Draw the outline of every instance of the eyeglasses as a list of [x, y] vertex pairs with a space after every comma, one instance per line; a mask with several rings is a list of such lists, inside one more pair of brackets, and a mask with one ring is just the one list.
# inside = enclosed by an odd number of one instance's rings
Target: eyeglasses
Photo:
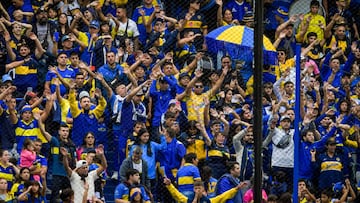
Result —
[[203, 88], [203, 86], [201, 85], [195, 85], [195, 88]]
[[277, 54], [282, 56], [286, 54], [283, 52], [278, 52]]
[[90, 138], [94, 139], [94, 136], [89, 136], [85, 138], [91, 139]]

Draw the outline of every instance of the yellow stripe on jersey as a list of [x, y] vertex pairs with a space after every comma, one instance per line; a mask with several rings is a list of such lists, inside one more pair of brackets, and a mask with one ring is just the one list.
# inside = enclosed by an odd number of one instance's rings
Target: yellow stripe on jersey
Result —
[[29, 68], [29, 66], [19, 66], [15, 68], [15, 73], [18, 75], [24, 75], [31, 74], [35, 74], [37, 73], [37, 69], [36, 68], [34, 69]]
[[194, 182], [194, 178], [191, 176], [182, 176], [184, 177], [179, 177], [178, 180], [178, 185], [193, 184]]
[[341, 171], [343, 167], [341, 162], [335, 161], [326, 161], [322, 163], [321, 164], [321, 172], [331, 170], [337, 171]]
[[59, 147], [52, 147], [51, 150], [51, 154], [59, 154]]
[[14, 177], [14, 175], [12, 174], [1, 172], [0, 173], [0, 178], [3, 178], [8, 181], [13, 181]]
[[22, 129], [24, 128], [17, 127], [15, 130], [16, 137], [17, 136], [27, 136], [25, 137], [34, 136], [38, 136], [40, 132], [38, 128], [26, 129]]
[[213, 157], [217, 156], [218, 157], [224, 157], [224, 155], [229, 158], [230, 158], [230, 157], [229, 153], [217, 150], [216, 150], [212, 149], [214, 150], [209, 150], [208, 153], [208, 157], [212, 156]]
[[200, 21], [195, 21], [189, 20], [191, 21], [187, 21], [184, 27], [185, 28], [201, 28], [202, 22]]

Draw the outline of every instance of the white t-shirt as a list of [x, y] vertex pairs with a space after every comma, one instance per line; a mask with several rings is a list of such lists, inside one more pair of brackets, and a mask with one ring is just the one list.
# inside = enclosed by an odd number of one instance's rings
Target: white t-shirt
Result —
[[[128, 20], [128, 25], [127, 32], [127, 36], [131, 38], [132, 37], [137, 37], [139, 36], [139, 32], [137, 26], [137, 25], [133, 20], [129, 19]], [[123, 36], [125, 32], [126, 28], [127, 22], [123, 23], [121, 21], [119, 27], [117, 31], [117, 35]]]
[[141, 159], [139, 163], [137, 163], [133, 162], [133, 168], [139, 171], [139, 173], [142, 173], [142, 161]]
[[[76, 172], [72, 172], [70, 179], [71, 187], [73, 189], [74, 193], [74, 202], [82, 202], [84, 191], [84, 181], [82, 181], [80, 176]], [[94, 171], [89, 172], [88, 176], [85, 179], [89, 186], [88, 195], [87, 199], [89, 200], [90, 199], [95, 195], [95, 188], [94, 181], [99, 178], [96, 170], [92, 170]]]

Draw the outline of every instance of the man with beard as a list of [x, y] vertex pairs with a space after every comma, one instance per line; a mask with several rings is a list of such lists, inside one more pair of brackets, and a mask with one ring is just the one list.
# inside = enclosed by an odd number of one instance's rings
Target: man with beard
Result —
[[[98, 89], [95, 90], [95, 96], [98, 100], [98, 105], [94, 108], [90, 107], [92, 106], [89, 93], [85, 91], [80, 92], [79, 97], [79, 103], [76, 99], [75, 91], [75, 85], [73, 82], [70, 86], [69, 98], [70, 106], [70, 111], [73, 118], [73, 125], [72, 138], [76, 146], [81, 146], [85, 133], [90, 131], [95, 133], [97, 132], [98, 120], [102, 115], [105, 109], [107, 103], [105, 99], [102, 95], [100, 90]], [[80, 101], [80, 106], [79, 104]]]
[[242, 130], [233, 137], [233, 142], [234, 148], [236, 152], [236, 160], [239, 164], [240, 168], [240, 177], [239, 175], [240, 180], [250, 180], [253, 174], [254, 168], [254, 144], [253, 127], [249, 125], [244, 129]]
[[[68, 163], [68, 159], [63, 159], [64, 166], [67, 173], [70, 178], [71, 188], [73, 188], [75, 193], [74, 202], [82, 202], [85, 190], [85, 186], [84, 182], [88, 184], [88, 195], [86, 199], [91, 200], [94, 195], [95, 197], [95, 182], [99, 177], [99, 176], [104, 170], [107, 166], [107, 162], [104, 153], [104, 148], [99, 146], [97, 149], [97, 153], [100, 157], [101, 163], [97, 169], [89, 172], [89, 163], [85, 160], [81, 160], [77, 161], [75, 170], [71, 169]], [[69, 154], [66, 148], [60, 148], [61, 153], [65, 158]]]
[[[102, 74], [106, 82], [112, 87], [113, 91], [115, 91], [115, 89], [112, 84], [116, 83], [114, 82], [118, 82], [122, 83], [126, 85], [129, 83], [129, 79], [128, 78], [124, 72], [124, 68], [119, 64], [115, 62], [115, 53], [111, 51], [110, 51], [106, 53], [106, 64], [105, 64], [98, 69], [98, 73]], [[103, 91], [103, 87], [101, 86], [100, 87]]]
[[351, 67], [355, 59], [354, 53], [355, 54], [358, 50], [357, 45], [358, 44], [354, 42], [351, 46], [351, 53], [348, 55], [347, 60], [345, 64], [341, 64], [340, 58], [336, 56], [339, 56], [339, 52], [344, 52], [344, 51], [341, 46], [341, 43], [333, 43], [329, 52], [326, 54], [325, 59], [322, 66], [320, 74], [323, 81], [326, 81], [334, 87], [340, 87], [342, 81], [343, 75], [348, 74], [350, 73]]
[[[342, 17], [337, 14], [336, 13], [330, 22], [327, 26], [325, 31], [324, 32], [324, 36], [326, 40], [326, 42], [324, 48], [326, 49], [325, 52], [327, 53], [332, 50], [331, 49], [334, 44], [336, 44], [340, 51], [341, 49], [346, 57], [347, 56], [348, 56], [350, 51], [351, 41], [346, 35], [347, 30], [346, 26], [345, 21]], [[333, 33], [332, 35], [332, 31], [333, 29]], [[343, 62], [344, 60], [340, 61]]]
[[[111, 52], [115, 53], [116, 56], [117, 52], [118, 52], [115, 46], [113, 44], [113, 40], [112, 36], [108, 33], [104, 33], [96, 42], [95, 46], [93, 50], [94, 53], [93, 58], [93, 64], [96, 68], [96, 70], [105, 64], [107, 60], [107, 54], [105, 53]], [[115, 62], [115, 57], [114, 60]]]
[[53, 46], [53, 43], [51, 34], [50, 30], [52, 30], [51, 25], [52, 24], [48, 23], [48, 16], [46, 10], [42, 8], [39, 8], [36, 13], [36, 20], [33, 26], [33, 32], [36, 33], [40, 41], [43, 48], [47, 50], [52, 50]]
[[68, 67], [66, 63], [67, 61], [67, 56], [65, 52], [61, 53], [57, 56], [57, 60], [58, 66], [56, 67], [50, 67], [48, 72], [46, 76], [45, 89], [50, 91], [50, 89], [52, 93], [54, 93], [56, 89], [56, 85], [54, 84], [54, 80], [58, 78], [61, 80], [59, 81], [63, 81], [66, 83], [61, 83], [60, 86], [60, 92], [62, 96], [66, 94], [67, 90], [66, 85], [75, 79], [75, 74], [74, 70]]
[[11, 69], [15, 69], [15, 77], [13, 81], [14, 85], [18, 88], [17, 97], [23, 97], [28, 88], [31, 87], [35, 91], [38, 86], [38, 78], [37, 74], [38, 70], [37, 68], [38, 64], [37, 59], [41, 58], [41, 57], [45, 51], [41, 46], [40, 42], [37, 37], [34, 33], [29, 36], [31, 40], [35, 41], [36, 48], [35, 49], [35, 54], [31, 54], [30, 46], [24, 41], [17, 46], [19, 55], [16, 56], [16, 61], [6, 65], [6, 72], [10, 71]]

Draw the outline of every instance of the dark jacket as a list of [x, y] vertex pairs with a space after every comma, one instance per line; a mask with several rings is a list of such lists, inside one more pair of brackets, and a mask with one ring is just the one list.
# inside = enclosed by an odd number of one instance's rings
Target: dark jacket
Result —
[[[122, 182], [126, 181], [126, 173], [129, 169], [133, 169], [134, 168], [133, 166], [132, 157], [127, 157], [122, 163], [120, 167], [120, 174], [121, 180]], [[142, 160], [142, 173], [139, 175], [141, 176], [140, 179], [141, 182], [140, 183], [148, 188], [150, 188], [150, 183], [149, 179], [147, 175], [148, 173], [148, 168], [147, 163], [144, 159], [140, 159]]]

